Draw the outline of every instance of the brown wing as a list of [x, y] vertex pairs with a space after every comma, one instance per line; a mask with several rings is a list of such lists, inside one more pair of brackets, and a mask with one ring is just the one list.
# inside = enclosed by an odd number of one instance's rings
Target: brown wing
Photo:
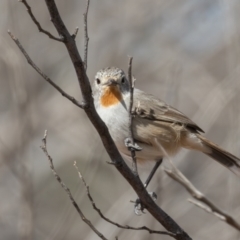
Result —
[[134, 100], [133, 107], [136, 111], [137, 116], [143, 118], [151, 120], [156, 121], [168, 122], [183, 125], [187, 128], [191, 129], [193, 131], [200, 132], [204, 132], [201, 128], [196, 125], [195, 123], [182, 113], [176, 109], [168, 105], [164, 102], [160, 100], [149, 94], [147, 94], [135, 88], [134, 93]]

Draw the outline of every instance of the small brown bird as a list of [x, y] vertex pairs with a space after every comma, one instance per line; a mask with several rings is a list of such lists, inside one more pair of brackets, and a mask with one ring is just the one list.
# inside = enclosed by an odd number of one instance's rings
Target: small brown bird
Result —
[[[135, 116], [133, 119], [133, 134], [135, 142], [143, 149], [136, 152], [137, 162], [154, 161], [159, 161], [167, 155], [172, 156], [176, 154], [181, 148], [185, 148], [199, 151], [204, 153], [223, 165], [236, 174], [240, 176], [240, 159], [216, 145], [201, 135], [202, 129], [181, 112], [153, 96], [135, 88], [133, 98], [134, 98], [133, 109], [135, 109]], [[128, 111], [130, 100], [130, 89], [129, 82], [124, 73], [121, 69], [114, 67], [108, 67], [97, 72], [93, 86], [93, 94], [95, 106], [98, 113], [107, 126], [114, 141], [121, 154], [130, 157], [130, 153], [124, 143], [126, 138], [130, 136], [129, 131], [129, 122]]]

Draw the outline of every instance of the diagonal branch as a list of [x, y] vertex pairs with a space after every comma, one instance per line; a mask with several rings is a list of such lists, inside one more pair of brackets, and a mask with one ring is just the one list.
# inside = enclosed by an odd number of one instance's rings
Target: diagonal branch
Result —
[[[173, 163], [172, 160], [165, 150], [157, 140], [156, 138], [155, 141], [160, 150], [162, 151], [169, 161], [172, 167], [172, 169], [163, 168], [167, 175], [182, 185], [192, 196], [192, 197], [196, 199], [197, 201], [194, 200], [188, 200], [192, 203], [210, 213], [212, 213], [220, 219], [228, 224], [238, 230], [240, 230], [240, 226], [238, 222], [231, 216], [215, 206], [215, 204], [205, 197], [203, 193], [199, 191]], [[198, 201], [199, 201], [202, 203], [196, 202]]]
[[165, 212], [157, 205], [149, 195], [143, 185], [139, 177], [133, 174], [122, 158], [111, 137], [109, 133], [108, 129], [104, 123], [100, 118], [97, 113], [95, 109], [93, 101], [92, 92], [89, 80], [85, 70], [84, 64], [76, 46], [75, 39], [71, 35], [67, 29], [59, 13], [58, 9], [54, 0], [45, 0], [52, 21], [59, 35], [63, 37], [63, 42], [66, 47], [74, 67], [78, 80], [82, 94], [83, 98], [83, 108], [89, 119], [92, 123], [97, 131], [108, 154], [117, 169], [133, 188], [141, 200], [145, 207], [157, 221], [163, 225], [167, 230], [175, 235], [174, 239], [181, 240], [189, 240], [191, 239], [185, 231]]
[[65, 97], [71, 101], [74, 104], [80, 108], [84, 108], [84, 105], [80, 103], [73, 97], [68, 94], [64, 91], [56, 84], [45, 74], [41, 71], [39, 67], [33, 62], [23, 47], [17, 38], [9, 31], [8, 32], [8, 33], [12, 39], [16, 44], [25, 57], [27, 61], [42, 77], [51, 85], [59, 92]]
[[45, 130], [44, 136], [42, 140], [42, 144], [41, 148], [48, 159], [50, 167], [54, 176], [56, 179], [60, 184], [67, 194], [73, 205], [77, 211], [82, 220], [103, 240], [107, 240], [107, 238], [95, 228], [91, 221], [87, 219], [83, 213], [74, 199], [69, 189], [65, 184], [57, 173], [54, 167], [52, 158], [49, 154], [47, 148], [47, 130]]
[[30, 6], [27, 2], [26, 0], [19, 0], [19, 2], [22, 2], [26, 7], [27, 11], [29, 14], [32, 20], [35, 24], [37, 27], [40, 33], [41, 32], [45, 34], [50, 38], [55, 40], [58, 41], [62, 42], [63, 40], [62, 38], [58, 38], [54, 36], [49, 32], [43, 29], [40, 24], [35, 17], [32, 11]]
[[[231, 226], [238, 230], [240, 230], [240, 224], [231, 216], [220, 209], [212, 202], [191, 183], [174, 165], [173, 169], [169, 170], [170, 169], [164, 169], [164, 170], [168, 175], [170, 177], [179, 183], [191, 194], [194, 199], [198, 200], [197, 201], [191, 200], [188, 200], [192, 203], [206, 211], [213, 214], [219, 218], [220, 220], [224, 221]], [[202, 202], [201, 203], [197, 202], [198, 201]]]
[[87, 195], [93, 207], [93, 209], [97, 211], [97, 212], [100, 216], [102, 218], [109, 223], [118, 227], [119, 228], [130, 230], [145, 230], [149, 232], [151, 234], [155, 234], [168, 235], [172, 237], [173, 237], [176, 235], [169, 232], [163, 231], [159, 231], [153, 230], [145, 226], [139, 227], [133, 227], [128, 225], [124, 225], [124, 226], [109, 219], [110, 218], [105, 217], [101, 211], [96, 205], [90, 193], [89, 187], [86, 182], [80, 171], [77, 165], [75, 160], [74, 165], [78, 173], [79, 177], [82, 181], [87, 192]]

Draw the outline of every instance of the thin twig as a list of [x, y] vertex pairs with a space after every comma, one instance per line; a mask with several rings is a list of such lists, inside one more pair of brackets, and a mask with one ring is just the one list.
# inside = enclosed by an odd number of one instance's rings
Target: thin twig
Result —
[[56, 179], [60, 184], [63, 189], [64, 189], [72, 203], [78, 213], [82, 219], [101, 239], [107, 240], [107, 238], [105, 238], [103, 234], [98, 231], [91, 222], [91, 221], [87, 219], [74, 199], [69, 188], [68, 188], [57, 173], [54, 167], [52, 158], [49, 154], [47, 150], [47, 130], [45, 130], [44, 136], [42, 140], [42, 144], [41, 148], [48, 159], [50, 167], [54, 176]]
[[90, 193], [89, 187], [86, 182], [79, 169], [77, 165], [76, 160], [74, 163], [74, 167], [75, 167], [78, 173], [79, 177], [83, 183], [85, 188], [86, 188], [87, 194], [88, 197], [93, 207], [93, 209], [97, 211], [97, 212], [100, 216], [102, 218], [109, 223], [118, 227], [119, 228], [130, 230], [145, 230], [149, 232], [151, 234], [157, 234], [168, 235], [174, 238], [175, 234], [165, 231], [159, 231], [153, 230], [145, 226], [139, 227], [133, 227], [128, 225], [124, 225], [124, 226], [109, 219], [110, 218], [105, 217], [101, 211], [96, 205]]
[[83, 14], [84, 16], [84, 62], [85, 70], [87, 70], [87, 66], [88, 50], [88, 44], [89, 40], [88, 33], [88, 26], [87, 22], [88, 12], [89, 8], [90, 0], [87, 0], [85, 13]]
[[133, 104], [134, 98], [133, 100], [134, 90], [134, 82], [132, 78], [132, 63], [133, 57], [130, 57], [129, 60], [128, 72], [128, 76], [130, 87], [130, 95], [129, 112], [129, 134], [130, 134], [129, 138], [131, 143], [130, 143], [132, 147], [129, 147], [129, 149], [131, 152], [131, 156], [133, 161], [132, 162], [132, 169], [134, 174], [137, 175], [138, 175], [137, 165], [136, 156], [135, 150], [133, 146], [135, 146], [135, 143], [133, 133]]
[[8, 33], [12, 39], [16, 44], [21, 51], [25, 57], [28, 63], [41, 75], [44, 79], [45, 80], [51, 85], [65, 97], [71, 101], [74, 104], [80, 108], [84, 108], [85, 106], [85, 105], [80, 103], [73, 97], [68, 94], [64, 91], [56, 84], [44, 73], [40, 70], [40, 69], [31, 59], [19, 41], [8, 29]]
[[74, 33], [72, 34], [72, 38], [75, 39], [76, 39], [76, 37], [78, 33], [79, 28], [77, 27], [76, 26]]
[[40, 32], [41, 32], [47, 35], [48, 37], [57, 41], [63, 42], [63, 39], [62, 38], [58, 38], [54, 36], [49, 32], [43, 29], [40, 24], [35, 17], [32, 11], [30, 6], [27, 2], [26, 0], [19, 0], [19, 2], [22, 2], [26, 7], [27, 11], [29, 14], [32, 20], [35, 24], [37, 27], [39, 31]]

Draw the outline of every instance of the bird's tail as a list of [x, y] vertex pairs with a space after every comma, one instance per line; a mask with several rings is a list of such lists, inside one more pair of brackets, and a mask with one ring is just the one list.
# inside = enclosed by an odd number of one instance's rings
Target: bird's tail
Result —
[[239, 176], [240, 176], [240, 159], [235, 156], [232, 154], [224, 150], [217, 145], [213, 143], [207, 139], [202, 136], [203, 135], [197, 134], [198, 138], [201, 139], [202, 143], [205, 147], [206, 151], [204, 151], [205, 154], [217, 161], [234, 173]]

